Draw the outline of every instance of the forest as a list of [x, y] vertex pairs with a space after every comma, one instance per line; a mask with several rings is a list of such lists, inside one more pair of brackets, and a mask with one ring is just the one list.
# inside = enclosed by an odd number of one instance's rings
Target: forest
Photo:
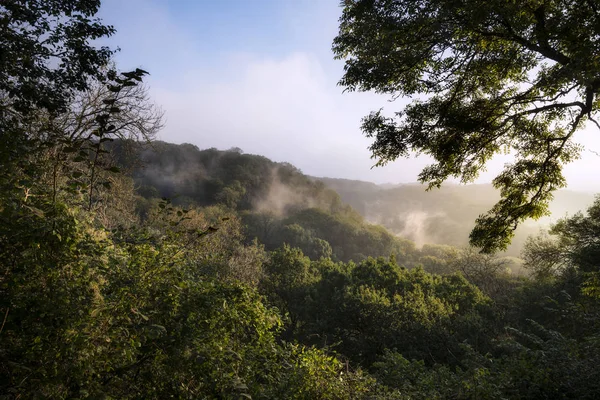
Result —
[[[559, 216], [546, 231], [527, 230], [517, 246], [503, 252], [487, 251], [510, 235], [493, 218], [504, 215], [511, 223], [527, 216], [543, 217], [544, 198], [533, 195], [517, 207], [515, 190], [528, 193], [518, 179], [489, 186], [443, 186], [441, 201], [421, 186], [382, 187], [374, 184], [308, 176], [292, 165], [234, 149], [222, 150], [156, 140], [165, 120], [144, 82], [147, 70], [118, 71], [111, 48], [92, 46], [94, 40], [114, 34], [114, 29], [97, 18], [99, 0], [11, 0], [0, 3], [0, 262], [0, 399], [373, 399], [597, 399], [600, 389], [600, 198], [557, 191], [554, 206]], [[348, 1], [337, 46], [360, 46], [349, 37], [365, 27], [344, 28], [344, 24], [393, 15], [369, 8], [410, 2]], [[423, 210], [433, 215], [420, 235], [407, 216], [415, 212], [411, 204], [430, 202]], [[477, 204], [469, 190], [486, 193]], [[546, 180], [534, 189], [544, 194]], [[488, 219], [478, 217], [492, 208]], [[558, 83], [569, 84], [565, 74]]]

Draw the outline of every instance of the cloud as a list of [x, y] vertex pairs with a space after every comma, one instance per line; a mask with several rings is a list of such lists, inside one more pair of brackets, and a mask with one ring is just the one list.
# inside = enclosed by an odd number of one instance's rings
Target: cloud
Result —
[[[256, 57], [251, 55], [235, 54], [229, 56], [220, 75], [207, 77], [201, 70], [186, 74], [186, 90], [172, 90], [167, 86], [157, 85], [153, 91], [167, 112], [167, 126], [161, 136], [164, 140], [176, 142], [190, 142], [202, 147], [215, 147], [224, 149], [236, 146], [247, 152], [261, 154], [276, 160], [291, 162], [307, 173], [316, 175], [379, 180], [390, 180], [390, 169], [369, 170], [372, 163], [367, 150], [368, 142], [359, 131], [360, 118], [381, 103], [382, 99], [375, 95], [345, 96], [327, 77], [319, 60], [309, 53], [295, 52], [280, 58]], [[404, 168], [395, 179], [415, 181], [415, 168]]]
[[[402, 108], [402, 100], [388, 104], [387, 98], [369, 93], [344, 94], [336, 84], [342, 73], [342, 62], [333, 61], [329, 48], [337, 29], [339, 10], [333, 3], [304, 1], [275, 3], [281, 8], [276, 26], [282, 27], [256, 35], [267, 41], [262, 51], [253, 38], [253, 45], [241, 38], [219, 42], [219, 36], [197, 31], [197, 27], [208, 22], [199, 16], [195, 28], [174, 15], [173, 4], [163, 0], [108, 0], [104, 5], [105, 19], [116, 26], [119, 32], [113, 41], [124, 49], [117, 59], [124, 68], [142, 66], [152, 73], [149, 81], [153, 98], [166, 110], [167, 124], [160, 136], [164, 140], [177, 143], [190, 142], [202, 148], [215, 147], [222, 149], [239, 146], [246, 152], [264, 155], [277, 161], [288, 161], [311, 175], [367, 180], [377, 182], [415, 182], [421, 169], [430, 162], [428, 158], [402, 159], [383, 168], [371, 169], [373, 161], [367, 148], [371, 142], [360, 133], [360, 119], [371, 111], [383, 107], [390, 112]], [[583, 159], [564, 168], [572, 189], [599, 190], [596, 172], [600, 157], [584, 149]], [[492, 161], [478, 182], [489, 182], [511, 158], [499, 156]], [[590, 129], [576, 137], [588, 148], [600, 151], [600, 133]], [[185, 10], [177, 10], [180, 16]]]

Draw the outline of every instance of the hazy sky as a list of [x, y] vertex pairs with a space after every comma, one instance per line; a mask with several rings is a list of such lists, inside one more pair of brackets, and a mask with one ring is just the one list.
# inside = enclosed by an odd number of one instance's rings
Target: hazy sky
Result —
[[[203, 148], [216, 147], [220, 149], [239, 147], [246, 152], [264, 155], [276, 161], [289, 161], [309, 175], [367, 180], [380, 183], [415, 182], [420, 169], [429, 163], [426, 158], [401, 159], [387, 167], [371, 169], [373, 162], [367, 149], [370, 141], [362, 136], [359, 128], [361, 117], [383, 106], [388, 112], [400, 109], [404, 100], [389, 103], [387, 98], [368, 93], [344, 94], [336, 84], [342, 75], [343, 62], [333, 60], [330, 48], [337, 29], [340, 10], [338, 0], [103, 0], [101, 15], [106, 23], [114, 25], [118, 32], [110, 41], [111, 46], [122, 48], [116, 59], [122, 70], [141, 67], [152, 73], [148, 80], [153, 98], [166, 111], [166, 126], [159, 139], [176, 143], [188, 142]], [[591, 128], [577, 135], [577, 140], [587, 146], [581, 159], [565, 168], [571, 189], [600, 192], [600, 157], [591, 151], [600, 152], [600, 131]], [[501, 158], [493, 162], [478, 182], [489, 182], [509, 159]]]

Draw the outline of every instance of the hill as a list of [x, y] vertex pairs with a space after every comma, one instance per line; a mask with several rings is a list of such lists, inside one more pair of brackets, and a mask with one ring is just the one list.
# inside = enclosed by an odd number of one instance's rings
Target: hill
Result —
[[[463, 246], [468, 245], [468, 237], [476, 218], [490, 209], [500, 197], [491, 184], [481, 184], [465, 185], [447, 184], [438, 189], [427, 192], [424, 186], [417, 184], [379, 185], [369, 182], [327, 178], [314, 178], [322, 181], [330, 188], [340, 194], [341, 200], [350, 205], [364, 216], [366, 220], [372, 223], [380, 224], [399, 236], [412, 240], [418, 245], [427, 243]], [[572, 215], [587, 208], [595, 200], [592, 194], [567, 190], [558, 190], [550, 206], [551, 216], [542, 218], [538, 221], [527, 221], [518, 228], [513, 242], [506, 252], [507, 255], [518, 256], [527, 237], [538, 233], [540, 229], [547, 228], [550, 224], [567, 215]]]
[[[419, 184], [378, 185], [371, 182], [323, 177], [319, 178], [306, 176], [299, 169], [288, 163], [278, 163], [260, 155], [246, 154], [238, 148], [223, 151], [212, 148], [201, 151], [196, 145], [155, 142], [150, 145], [127, 145], [123, 142], [115, 142], [112, 150], [123, 168], [129, 171], [138, 187], [138, 192], [147, 199], [170, 197], [175, 204], [183, 206], [195, 205], [200, 206], [222, 205], [239, 214], [245, 224], [248, 239], [257, 238], [269, 249], [275, 249], [285, 242], [294, 244], [313, 257], [331, 254], [339, 260], [359, 260], [369, 256], [413, 253], [415, 248], [427, 244], [463, 247], [468, 245], [468, 237], [477, 217], [491, 208], [500, 196], [491, 184], [456, 185], [448, 184], [428, 192]], [[536, 221], [527, 221], [518, 228], [513, 242], [503, 255], [518, 257], [527, 238], [561, 218], [587, 208], [594, 201], [591, 194], [560, 189], [551, 205], [552, 216]], [[326, 241], [331, 248], [318, 240]]]
[[232, 215], [242, 220], [248, 242], [256, 239], [269, 250], [274, 250], [286, 243], [299, 248], [313, 259], [328, 257], [341, 261], [359, 261], [369, 257], [399, 255], [407, 266], [413, 265], [418, 256], [412, 242], [394, 235], [381, 226], [367, 222], [356, 210], [342, 201], [338, 193], [328, 187], [321, 181], [310, 178], [289, 163], [276, 163], [260, 155], [244, 154], [239, 148], [223, 151], [215, 149], [200, 150], [197, 146], [186, 144], [179, 145], [156, 141], [151, 145], [132, 145], [116, 141], [111, 149], [121, 167], [133, 178], [139, 193], [145, 199], [138, 206], [142, 215], [160, 198], [170, 198], [175, 205], [208, 207], [217, 205], [226, 208]]

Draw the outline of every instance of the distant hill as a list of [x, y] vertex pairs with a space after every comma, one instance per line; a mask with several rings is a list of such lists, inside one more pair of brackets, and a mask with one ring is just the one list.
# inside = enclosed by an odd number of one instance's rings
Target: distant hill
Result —
[[244, 153], [236, 148], [224, 151], [213, 148], [202, 150], [191, 144], [173, 144], [159, 141], [146, 145], [131, 145], [115, 142], [112, 150], [122, 167], [128, 171], [139, 187], [139, 192], [146, 197], [168, 197], [178, 204], [193, 203], [202, 206], [220, 203], [236, 210], [255, 210], [264, 209], [279, 214], [284, 214], [290, 209], [316, 207], [332, 212], [336, 212], [345, 207], [337, 193], [320, 182], [309, 178], [291, 164], [274, 162], [263, 156]]
[[[490, 184], [476, 184], [468, 185], [446, 184], [439, 188], [427, 192], [424, 185], [415, 184], [379, 185], [369, 182], [327, 178], [319, 178], [330, 188], [338, 192], [343, 200], [359, 212], [370, 222], [380, 224], [396, 234], [414, 241], [419, 245], [427, 243], [444, 244], [455, 246], [465, 246], [468, 242], [468, 236], [478, 216], [488, 211], [499, 198], [499, 192]], [[537, 221], [528, 221], [518, 228], [512, 244], [507, 251], [507, 255], [518, 256], [523, 243], [529, 235], [534, 235], [560, 218], [584, 210], [592, 203], [594, 198], [592, 194], [559, 189], [555, 194], [555, 198], [550, 207], [552, 215]]]
[[[175, 204], [205, 206], [220, 204], [238, 213], [244, 220], [248, 237], [256, 237], [269, 248], [275, 248], [285, 242], [294, 244], [316, 257], [329, 251], [340, 260], [359, 259], [369, 256], [388, 255], [392, 252], [406, 253], [414, 245], [435, 244], [461, 247], [468, 245], [468, 236], [477, 217], [491, 208], [499, 198], [497, 191], [489, 184], [467, 185], [448, 184], [427, 193], [421, 184], [378, 185], [371, 182], [344, 179], [308, 177], [290, 163], [278, 163], [260, 155], [244, 154], [239, 148], [225, 151], [213, 149], [202, 150], [191, 144], [179, 145], [156, 141], [150, 145], [125, 145], [116, 141], [112, 150], [123, 168], [129, 171], [138, 187], [138, 192], [147, 199], [166, 197], [171, 198]], [[529, 221], [520, 226], [506, 255], [518, 257], [523, 244], [529, 235], [534, 235], [557, 219], [584, 209], [594, 200], [591, 194], [562, 190], [557, 192], [551, 207], [553, 215], [537, 222]]]
[[234, 216], [242, 220], [247, 241], [257, 239], [270, 251], [286, 243], [299, 248], [313, 259], [328, 257], [343, 261], [359, 261], [367, 257], [387, 256], [394, 254], [407, 265], [413, 265], [418, 256], [413, 243], [392, 234], [382, 227], [367, 222], [356, 210], [342, 201], [338, 193], [321, 181], [310, 178], [289, 163], [278, 163], [259, 155], [245, 154], [239, 149], [224, 151], [213, 149], [200, 150], [197, 146], [186, 144], [179, 145], [156, 141], [150, 145], [133, 145], [115, 141], [112, 151], [120, 165], [134, 180], [139, 194], [149, 202], [162, 197], [170, 198], [175, 205], [205, 207], [216, 206], [225, 208]]

